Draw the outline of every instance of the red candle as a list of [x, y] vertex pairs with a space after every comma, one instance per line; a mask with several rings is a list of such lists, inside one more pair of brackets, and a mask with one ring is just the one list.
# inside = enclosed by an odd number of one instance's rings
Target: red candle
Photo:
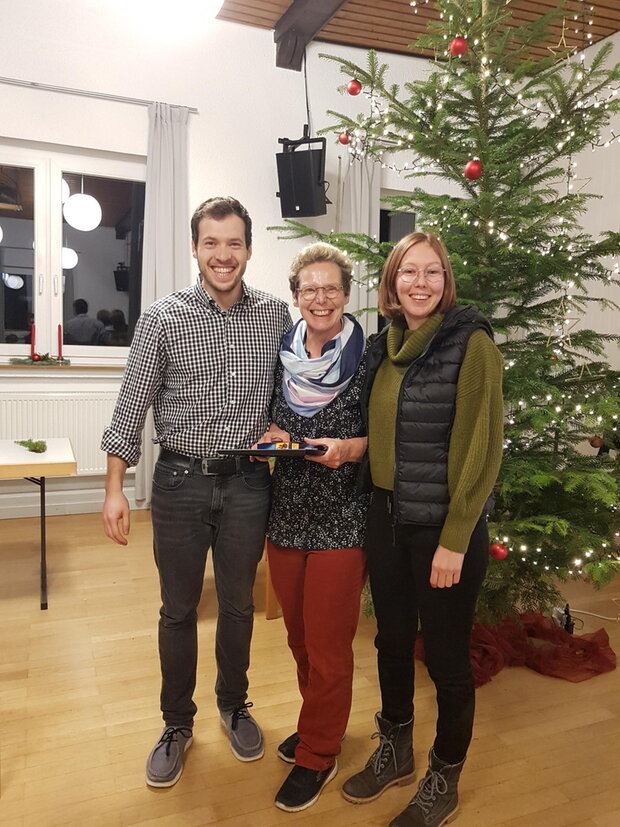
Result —
[[62, 338], [63, 340], [62, 331], [62, 325], [58, 323], [58, 360], [62, 360]]
[[35, 350], [35, 325], [33, 322], [30, 329], [30, 339], [31, 337], [30, 346], [31, 344], [30, 352], [31, 360], [35, 361], [34, 360]]

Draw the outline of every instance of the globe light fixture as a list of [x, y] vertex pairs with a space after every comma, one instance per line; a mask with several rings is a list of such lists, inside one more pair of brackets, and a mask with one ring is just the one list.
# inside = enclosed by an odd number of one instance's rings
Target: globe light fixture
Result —
[[2, 281], [6, 287], [12, 289], [17, 290], [21, 289], [24, 285], [24, 281], [22, 277], [18, 275], [2, 272]]
[[3, 236], [3, 231], [1, 225], [0, 227], [0, 243], [2, 242]]
[[61, 262], [63, 270], [72, 269], [77, 265], [78, 261], [78, 256], [75, 250], [67, 247], [63, 247], [61, 253]]
[[70, 190], [69, 185], [64, 178], [61, 181], [61, 203], [64, 204], [70, 196]]
[[90, 231], [99, 226], [102, 218], [102, 212], [100, 204], [94, 197], [83, 193], [79, 193], [69, 197], [63, 206], [63, 214], [68, 224], [74, 228], [83, 231]]

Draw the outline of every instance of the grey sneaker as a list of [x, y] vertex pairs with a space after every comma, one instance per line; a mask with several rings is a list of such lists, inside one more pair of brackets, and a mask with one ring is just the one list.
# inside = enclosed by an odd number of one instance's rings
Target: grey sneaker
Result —
[[146, 767], [146, 783], [153, 787], [169, 787], [174, 785], [182, 775], [184, 754], [193, 741], [192, 728], [167, 726], [164, 729], [160, 738], [153, 748], [148, 757]]
[[256, 722], [247, 710], [252, 707], [253, 703], [246, 703], [228, 712], [220, 711], [220, 720], [228, 735], [232, 752], [239, 761], [249, 762], [262, 758], [264, 751], [262, 732]]

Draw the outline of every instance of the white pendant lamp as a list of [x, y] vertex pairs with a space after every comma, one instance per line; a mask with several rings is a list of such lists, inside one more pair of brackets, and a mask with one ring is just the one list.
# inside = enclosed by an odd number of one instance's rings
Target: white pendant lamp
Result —
[[61, 262], [63, 270], [72, 269], [77, 265], [78, 261], [78, 256], [75, 250], [67, 247], [63, 247], [61, 254]]
[[21, 289], [24, 285], [24, 281], [22, 277], [18, 275], [10, 274], [6, 273], [2, 273], [2, 281], [8, 288], [12, 289], [17, 290]]
[[63, 214], [68, 224], [74, 228], [83, 231], [90, 231], [99, 226], [102, 218], [102, 211], [99, 202], [92, 196], [80, 193], [69, 197], [63, 206]]

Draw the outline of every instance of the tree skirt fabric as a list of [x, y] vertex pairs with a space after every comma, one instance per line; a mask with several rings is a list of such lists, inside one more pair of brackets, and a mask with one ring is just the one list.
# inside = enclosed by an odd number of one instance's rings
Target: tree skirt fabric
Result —
[[[603, 628], [589, 634], [574, 635], [557, 626], [553, 620], [538, 613], [526, 613], [514, 618], [506, 618], [497, 626], [489, 626], [479, 623], [475, 624], [472, 631], [470, 654], [476, 688], [482, 686], [506, 666], [526, 666], [542, 674], [565, 679], [574, 682], [579, 682], [616, 668], [616, 656], [609, 644], [609, 637]], [[416, 644], [415, 654], [418, 659], [424, 660], [423, 636], [419, 635]]]

